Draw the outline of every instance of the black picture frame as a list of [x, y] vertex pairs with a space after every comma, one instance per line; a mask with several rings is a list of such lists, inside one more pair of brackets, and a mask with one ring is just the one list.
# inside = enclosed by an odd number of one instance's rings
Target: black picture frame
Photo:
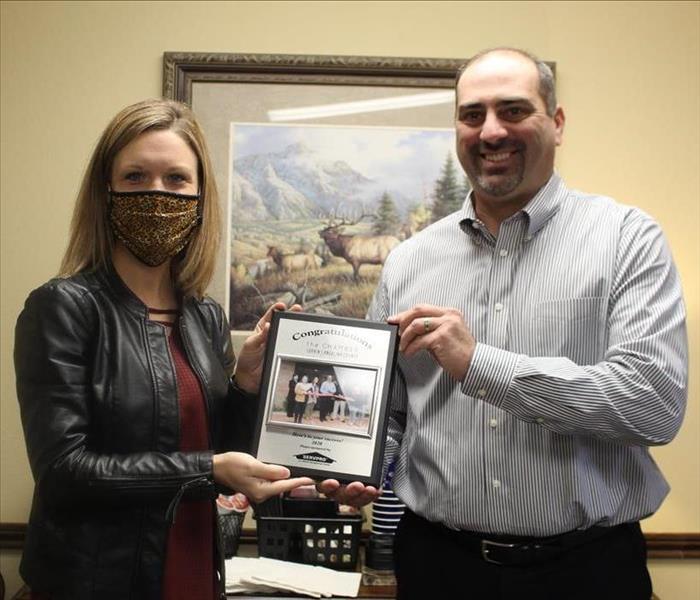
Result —
[[[293, 476], [307, 476], [316, 480], [335, 479], [343, 483], [358, 481], [375, 486], [380, 486], [389, 412], [389, 405], [398, 345], [398, 326], [390, 324], [339, 317], [331, 317], [282, 310], [273, 315], [267, 345], [260, 395], [260, 406], [252, 453], [261, 461], [288, 466]], [[334, 401], [332, 416], [329, 401]], [[314, 376], [319, 380], [314, 388]]]

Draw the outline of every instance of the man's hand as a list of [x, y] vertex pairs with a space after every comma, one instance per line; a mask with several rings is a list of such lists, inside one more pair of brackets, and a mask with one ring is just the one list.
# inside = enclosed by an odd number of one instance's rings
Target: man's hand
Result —
[[358, 507], [361, 507], [374, 501], [380, 496], [380, 492], [374, 486], [366, 486], [360, 482], [353, 482], [347, 485], [341, 485], [337, 480], [329, 479], [318, 483], [316, 487], [318, 491], [342, 504]]
[[286, 467], [275, 465], [265, 464], [248, 454], [237, 452], [228, 452], [221, 454], [213, 455], [213, 470], [214, 480], [218, 483], [246, 495], [251, 501], [259, 503], [269, 498], [305, 485], [311, 485], [315, 482], [309, 478], [303, 477], [289, 479], [290, 471]]
[[440, 366], [459, 382], [463, 380], [470, 365], [476, 345], [476, 340], [465, 323], [461, 312], [455, 309], [428, 305], [417, 305], [410, 309], [389, 317], [387, 322], [399, 325], [400, 344], [399, 351], [409, 358], [421, 350], [428, 351]]
[[[267, 339], [269, 332], [272, 315], [275, 311], [283, 311], [288, 308], [284, 303], [278, 302], [269, 307], [265, 313], [256, 324], [254, 331], [244, 342], [236, 363], [235, 380], [240, 388], [251, 393], [257, 393], [260, 386]], [[302, 310], [300, 305], [294, 304], [289, 310], [297, 312]]]

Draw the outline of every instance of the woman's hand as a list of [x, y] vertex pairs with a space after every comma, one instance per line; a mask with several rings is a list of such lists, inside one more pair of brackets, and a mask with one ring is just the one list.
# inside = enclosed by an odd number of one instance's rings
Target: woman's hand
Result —
[[[257, 393], [260, 385], [266, 346], [272, 315], [275, 311], [283, 311], [288, 308], [284, 303], [280, 302], [271, 305], [257, 323], [254, 331], [244, 342], [236, 364], [235, 379], [239, 387], [245, 391], [252, 393]], [[294, 304], [289, 310], [297, 312], [302, 310], [300, 305]]]
[[237, 452], [227, 452], [213, 455], [213, 470], [214, 480], [218, 483], [246, 495], [251, 501], [259, 503], [269, 498], [305, 485], [310, 485], [314, 483], [309, 477], [290, 478], [290, 470], [282, 466], [265, 464], [248, 454]]

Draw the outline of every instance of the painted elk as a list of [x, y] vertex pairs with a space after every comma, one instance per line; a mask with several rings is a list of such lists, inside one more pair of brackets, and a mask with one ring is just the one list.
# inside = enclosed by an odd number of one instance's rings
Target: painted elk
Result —
[[383, 264], [391, 250], [400, 243], [399, 239], [391, 235], [378, 235], [346, 234], [340, 233], [343, 226], [356, 224], [360, 219], [348, 223], [344, 219], [339, 223], [331, 222], [323, 229], [319, 233], [333, 255], [344, 259], [353, 267], [353, 276], [356, 283], [359, 278], [359, 269], [362, 264]]
[[260, 279], [264, 275], [272, 270], [275, 265], [274, 261], [269, 257], [263, 259], [259, 259], [255, 261], [247, 267], [247, 271], [249, 276], [253, 279]]
[[320, 267], [321, 259], [314, 254], [284, 254], [275, 246], [268, 246], [268, 251], [267, 256], [271, 258], [277, 266], [278, 270], [288, 274], [294, 271], [305, 271], [309, 269], [314, 269]]

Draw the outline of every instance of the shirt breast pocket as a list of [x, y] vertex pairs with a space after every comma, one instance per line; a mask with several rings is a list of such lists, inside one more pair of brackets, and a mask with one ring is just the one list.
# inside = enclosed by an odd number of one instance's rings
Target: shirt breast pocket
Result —
[[605, 315], [606, 299], [602, 297], [588, 297], [584, 298], [569, 298], [543, 301], [535, 304], [531, 324], [531, 346], [537, 356], [563, 356], [580, 365], [594, 364], [602, 360], [605, 351], [606, 323]]

